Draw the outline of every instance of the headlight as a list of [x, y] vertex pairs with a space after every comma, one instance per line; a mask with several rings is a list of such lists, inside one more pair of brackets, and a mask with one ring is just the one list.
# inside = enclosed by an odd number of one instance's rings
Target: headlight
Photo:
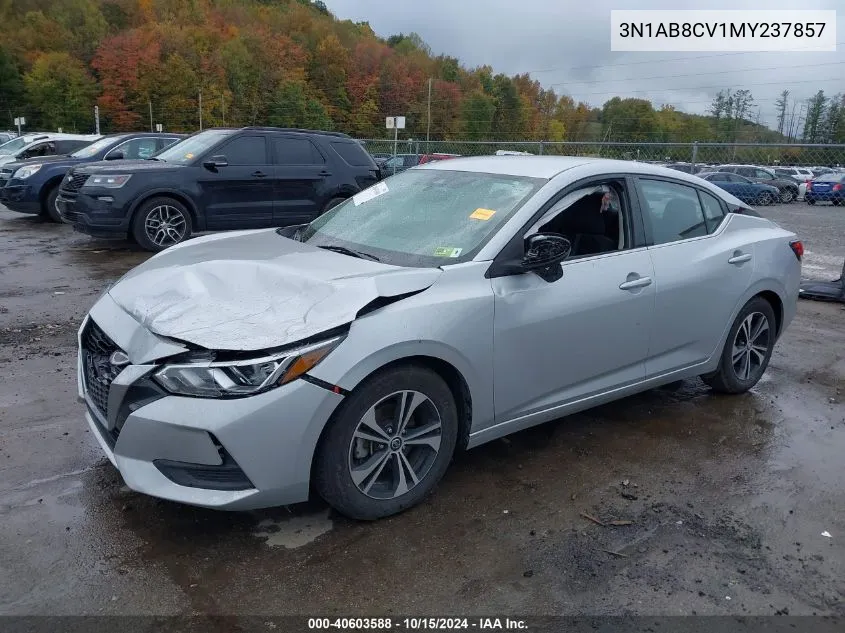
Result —
[[168, 365], [153, 375], [155, 380], [172, 394], [209, 398], [243, 397], [263, 392], [295, 380], [313, 368], [340, 343], [343, 337], [336, 337], [326, 341], [267, 357], [233, 362], [205, 362]]
[[13, 178], [21, 179], [25, 179], [31, 176], [37, 172], [42, 166], [42, 164], [35, 164], [22, 167], [16, 170], [13, 175]]
[[92, 186], [108, 188], [118, 188], [123, 186], [130, 179], [131, 175], [92, 175], [87, 180], [84, 186]]

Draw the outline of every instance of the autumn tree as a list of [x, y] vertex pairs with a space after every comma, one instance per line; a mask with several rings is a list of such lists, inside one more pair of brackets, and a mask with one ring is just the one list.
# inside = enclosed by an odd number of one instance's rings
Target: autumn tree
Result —
[[492, 97], [477, 90], [465, 98], [462, 109], [462, 117], [464, 125], [464, 135], [469, 140], [492, 140], [493, 124], [496, 109], [496, 103]]
[[97, 90], [95, 82], [81, 62], [66, 53], [44, 53], [37, 58], [31, 70], [24, 77], [25, 90], [28, 98], [38, 115], [38, 119], [44, 127], [52, 129], [62, 128], [68, 131], [90, 131], [93, 127], [93, 110]]

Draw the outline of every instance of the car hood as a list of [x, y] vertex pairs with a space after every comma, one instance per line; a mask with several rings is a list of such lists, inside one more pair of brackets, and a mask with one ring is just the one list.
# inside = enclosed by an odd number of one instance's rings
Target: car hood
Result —
[[3, 169], [17, 169], [28, 165], [37, 164], [49, 165], [62, 164], [70, 166], [74, 165], [83, 160], [84, 159], [74, 158], [62, 155], [60, 156], [36, 157], [24, 160], [19, 160], [5, 164]]
[[267, 349], [293, 343], [352, 322], [360, 310], [380, 297], [389, 298], [422, 291], [431, 286], [442, 273], [441, 269], [398, 267], [327, 251], [283, 237], [272, 229], [220, 234], [198, 238], [164, 251], [129, 272], [108, 293], [118, 305], [154, 334], [216, 350], [249, 351]]
[[115, 173], [131, 173], [161, 171], [167, 171], [184, 168], [184, 165], [153, 160], [137, 159], [101, 161], [89, 163], [75, 169], [76, 173], [90, 174]]

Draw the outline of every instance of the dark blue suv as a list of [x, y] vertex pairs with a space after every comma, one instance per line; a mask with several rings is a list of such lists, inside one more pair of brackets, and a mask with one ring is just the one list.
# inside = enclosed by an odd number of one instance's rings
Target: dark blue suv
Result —
[[105, 160], [138, 159], [148, 158], [165, 148], [182, 139], [186, 135], [162, 133], [131, 133], [106, 136], [70, 154], [35, 158], [3, 165], [0, 171], [0, 202], [11, 210], [22, 213], [43, 215], [57, 222], [62, 221], [55, 203], [63, 177], [69, 169], [83, 164]]

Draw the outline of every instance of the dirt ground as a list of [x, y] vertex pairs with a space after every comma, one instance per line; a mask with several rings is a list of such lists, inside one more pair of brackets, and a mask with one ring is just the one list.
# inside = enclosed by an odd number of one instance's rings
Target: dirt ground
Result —
[[[0, 210], [0, 614], [218, 614], [232, 615], [473, 614], [845, 614], [845, 312], [839, 305], [801, 302], [798, 315], [778, 346], [766, 376], [751, 393], [735, 397], [715, 396], [697, 380], [647, 393], [496, 441], [460, 456], [430, 500], [405, 514], [369, 525], [332, 515], [321, 502], [258, 512], [225, 514], [163, 502], [128, 491], [89, 433], [75, 395], [75, 334], [80, 320], [108, 282], [148, 256], [124, 243], [94, 241], [69, 229]], [[801, 235], [807, 248], [806, 274], [834, 279], [845, 255], [845, 210], [796, 204], [763, 212]]]

